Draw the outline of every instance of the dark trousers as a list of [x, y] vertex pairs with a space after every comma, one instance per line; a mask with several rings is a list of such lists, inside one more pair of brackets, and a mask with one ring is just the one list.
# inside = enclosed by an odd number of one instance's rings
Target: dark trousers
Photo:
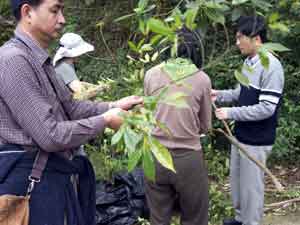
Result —
[[150, 210], [150, 221], [151, 225], [169, 225], [173, 214], [175, 201], [178, 201], [181, 221], [181, 225], [208, 225], [208, 179], [207, 170], [204, 164], [202, 151], [184, 150], [173, 150], [171, 152], [176, 172], [176, 174], [166, 169], [157, 162], [156, 163], [156, 179], [154, 183], [146, 179], [145, 186], [147, 202]]

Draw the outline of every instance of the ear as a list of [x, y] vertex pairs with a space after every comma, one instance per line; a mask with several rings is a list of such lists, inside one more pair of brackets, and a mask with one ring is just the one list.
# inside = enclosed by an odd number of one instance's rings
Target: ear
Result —
[[23, 4], [20, 10], [21, 14], [21, 18], [24, 19], [30, 23], [32, 16], [31, 17], [32, 11], [32, 7], [28, 4]]
[[260, 36], [258, 35], [256, 36], [255, 37], [255, 41], [257, 45], [262, 45], [262, 41]]

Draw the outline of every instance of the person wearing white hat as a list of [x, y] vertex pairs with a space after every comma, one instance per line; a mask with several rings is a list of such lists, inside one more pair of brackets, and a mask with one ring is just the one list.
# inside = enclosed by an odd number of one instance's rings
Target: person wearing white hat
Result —
[[76, 58], [82, 55], [94, 50], [94, 46], [84, 41], [80, 35], [73, 33], [65, 33], [61, 38], [59, 42], [60, 46], [56, 53], [54, 57], [53, 62], [57, 76], [64, 81], [64, 82], [73, 93], [79, 93], [83, 90], [83, 86], [76, 74], [74, 64]]
[[[65, 33], [61, 38], [59, 42], [60, 47], [58, 49], [54, 57], [53, 61], [53, 65], [55, 69], [58, 79], [62, 79], [64, 83], [69, 89], [73, 93], [81, 93], [83, 90], [83, 85], [79, 79], [76, 73], [74, 65], [76, 58], [81, 55], [85, 54], [94, 50], [94, 46], [84, 41], [80, 35], [73, 33]], [[86, 155], [83, 144], [81, 145], [78, 150], [75, 154], [78, 155]]]

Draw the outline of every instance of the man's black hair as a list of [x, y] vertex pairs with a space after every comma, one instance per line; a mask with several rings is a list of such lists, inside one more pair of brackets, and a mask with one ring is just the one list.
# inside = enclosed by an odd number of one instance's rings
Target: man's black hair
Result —
[[193, 31], [187, 28], [188, 27], [183, 27], [177, 32], [179, 40], [179, 44], [177, 50], [177, 55], [178, 57], [190, 59], [198, 68], [202, 68], [202, 63], [201, 44], [201, 37], [199, 32], [197, 31]]
[[17, 21], [20, 21], [21, 17], [21, 9], [22, 5], [27, 4], [29, 4], [31, 6], [36, 7], [40, 5], [43, 1], [44, 0], [11, 0], [11, 5], [13, 13]]
[[241, 16], [238, 21], [237, 26], [237, 32], [239, 32], [246, 36], [251, 37], [259, 36], [264, 44], [264, 42], [267, 42], [267, 29], [265, 21], [263, 17], [258, 15], [253, 15], [255, 16]]

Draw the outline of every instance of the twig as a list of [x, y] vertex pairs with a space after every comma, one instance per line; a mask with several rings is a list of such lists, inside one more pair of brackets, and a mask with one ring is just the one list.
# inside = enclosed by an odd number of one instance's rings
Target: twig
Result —
[[100, 26], [100, 35], [104, 44], [104, 45], [111, 57], [114, 63], [117, 64], [117, 61], [114, 55], [108, 45], [106, 41], [103, 33], [102, 26]]
[[300, 202], [300, 198], [296, 198], [288, 200], [275, 203], [265, 205], [265, 207], [270, 208], [274, 208], [283, 206], [287, 204], [289, 204], [289, 205], [296, 202]]
[[0, 24], [5, 25], [13, 26], [14, 25], [14, 21], [5, 19], [4, 17], [0, 15]]
[[[226, 121], [225, 120], [221, 120], [224, 125], [226, 129], [227, 133], [225, 132], [221, 129], [217, 129], [217, 131], [223, 133], [228, 140], [234, 145], [237, 147], [240, 152], [241, 152], [249, 159], [253, 162], [267, 174], [269, 175], [273, 182], [277, 190], [281, 192], [284, 188], [283, 187], [276, 177], [272, 174], [270, 170], [266, 167], [259, 161], [257, 160], [249, 154], [248, 153], [240, 143], [236, 140], [231, 131]], [[212, 103], [214, 110], [218, 109], [217, 108], [215, 104], [216, 103]]]
[[277, 190], [280, 192], [284, 190], [283, 186], [281, 184], [276, 177], [272, 174], [270, 170], [264, 166], [261, 162], [252, 157], [244, 148], [235, 138], [236, 137], [232, 136], [229, 135], [221, 129], [220, 128], [216, 130], [223, 134], [231, 143], [237, 147], [239, 151], [243, 154], [249, 159], [253, 162], [268, 175], [272, 180]]

